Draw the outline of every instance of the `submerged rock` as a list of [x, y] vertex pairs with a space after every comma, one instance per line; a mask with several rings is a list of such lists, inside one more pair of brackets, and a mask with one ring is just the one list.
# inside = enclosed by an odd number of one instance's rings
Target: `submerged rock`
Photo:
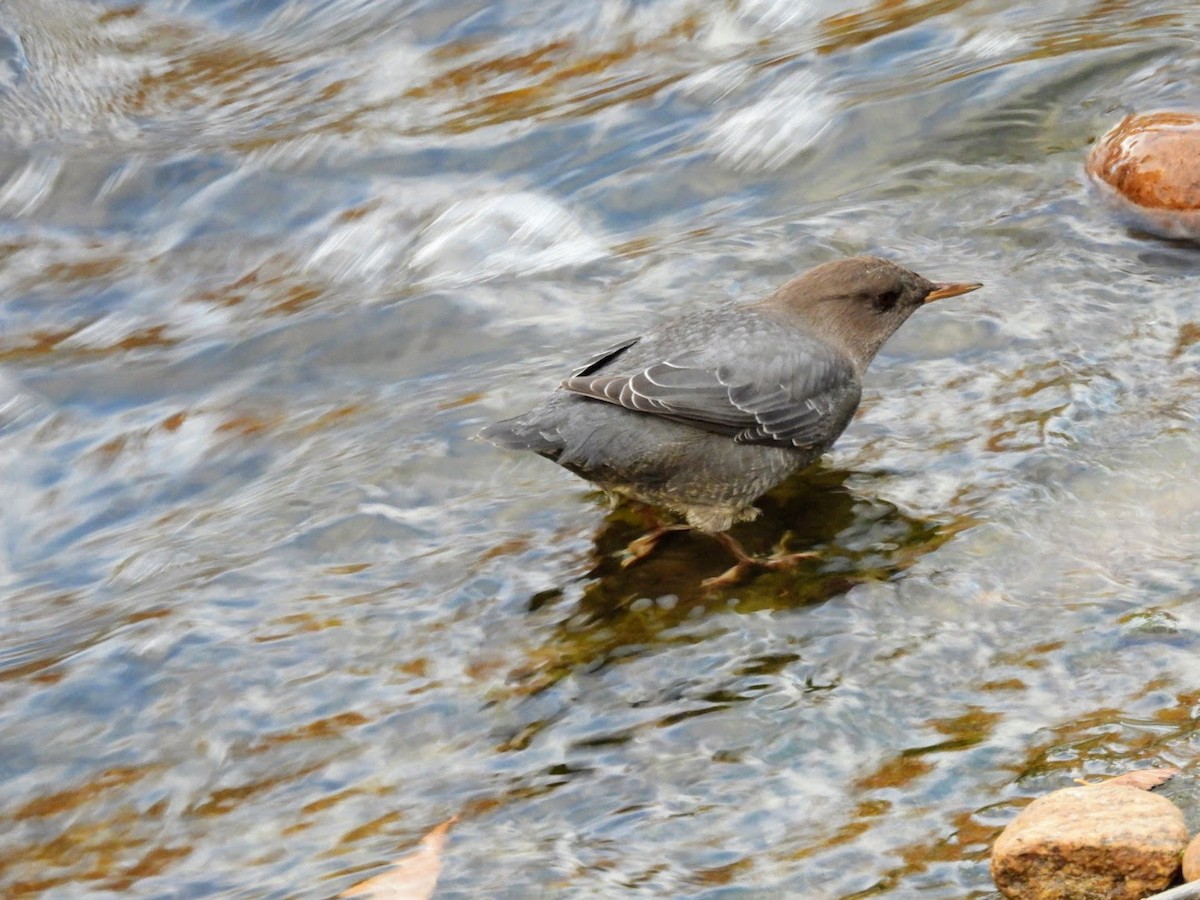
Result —
[[1128, 116], [1096, 142], [1085, 165], [1087, 173], [1109, 204], [1132, 224], [1152, 233], [1173, 238], [1200, 238], [1200, 115], [1182, 112], [1159, 112]]
[[1139, 900], [1165, 888], [1177, 873], [1188, 836], [1182, 812], [1167, 799], [1134, 787], [1102, 784], [1056, 791], [1031, 803], [1010, 823], [994, 844], [991, 864], [992, 876], [998, 888], [1009, 900], [1079, 900], [1090, 897], [1114, 900]]

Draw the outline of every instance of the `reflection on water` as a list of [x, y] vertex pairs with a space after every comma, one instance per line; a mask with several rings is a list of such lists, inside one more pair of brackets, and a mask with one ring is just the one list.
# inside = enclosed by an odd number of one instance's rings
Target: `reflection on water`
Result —
[[[569, 614], [548, 636], [549, 640], [514, 677], [523, 691], [541, 690], [581, 667], [595, 669], [610, 661], [644, 653], [671, 641], [671, 631], [690, 619], [702, 618], [714, 607], [746, 613], [789, 610], [842, 595], [856, 585], [895, 578], [968, 524], [941, 525], [907, 517], [889, 503], [856, 499], [844, 486], [847, 473], [813, 468], [776, 489], [758, 504], [763, 513], [753, 522], [740, 524], [731, 531], [750, 553], [762, 556], [805, 548], [816, 553], [791, 569], [758, 572], [755, 578], [731, 588], [704, 587], [703, 580], [726, 570], [734, 562], [712, 538], [694, 531], [667, 536], [649, 556], [631, 565], [625, 547], [653, 526], [639, 507], [623, 505], [608, 516], [595, 538], [594, 565], [578, 578], [583, 590], [571, 599]], [[536, 594], [529, 605], [537, 611], [565, 599], [562, 588]]]
[[[1083, 775], [1193, 758], [1199, 545], [1196, 248], [1127, 232], [1088, 195], [1080, 168], [1090, 142], [1127, 111], [1195, 106], [1197, 12], [1177, 3], [1064, 0], [1018, 8], [999, 2], [728, 3], [220, 2], [122, 4], [11, 0], [0, 9], [0, 442], [6, 501], [0, 507], [0, 760], [0, 885], [5, 896], [331, 896], [412, 847], [433, 825], [456, 815], [438, 896], [989, 896], [988, 845], [1023, 799]], [[710, 538], [673, 533], [647, 561], [622, 569], [620, 550], [646, 526], [636, 508], [607, 509], [568, 473], [470, 439], [483, 423], [528, 407], [567, 361], [682, 310], [764, 292], [813, 263], [858, 252], [882, 254], [938, 278], [985, 281], [987, 290], [916, 315], [871, 368], [861, 413], [826, 461], [763, 499], [764, 516], [736, 532], [753, 552], [816, 550], [813, 560], [715, 592], [699, 586], [729, 562]]]

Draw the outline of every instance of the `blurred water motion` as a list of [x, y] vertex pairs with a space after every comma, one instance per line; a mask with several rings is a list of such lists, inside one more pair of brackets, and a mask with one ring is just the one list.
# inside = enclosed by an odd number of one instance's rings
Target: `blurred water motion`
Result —
[[[11, 0], [0, 8], [0, 519], [0, 760], [0, 892], [7, 896], [330, 896], [412, 848], [434, 825], [458, 814], [436, 897], [991, 896], [986, 850], [1020, 799], [1079, 776], [1195, 757], [1200, 529], [1196, 248], [1128, 233], [1087, 196], [1080, 167], [1090, 141], [1127, 111], [1195, 105], [1197, 11], [1181, 3], [1060, 1], [1017, 8], [1002, 2], [735, 3], [223, 2], [75, 3]], [[765, 515], [738, 533], [754, 550], [816, 548], [817, 561], [713, 596], [697, 585], [725, 562], [702, 537], [675, 535], [645, 564], [621, 569], [618, 550], [646, 524], [632, 508], [610, 509], [567, 473], [469, 439], [484, 422], [526, 408], [568, 365], [664, 316], [733, 297], [759, 295], [816, 262], [859, 251], [887, 255], [933, 277], [983, 280], [988, 290], [913, 318], [872, 368], [862, 413], [824, 464], [762, 501]]]

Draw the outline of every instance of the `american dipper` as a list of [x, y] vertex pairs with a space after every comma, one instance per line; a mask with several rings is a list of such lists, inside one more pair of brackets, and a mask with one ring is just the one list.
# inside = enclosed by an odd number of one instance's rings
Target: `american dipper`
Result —
[[[688, 526], [717, 536], [739, 560], [737, 566], [708, 583], [733, 583], [752, 565], [779, 566], [811, 554], [761, 559], [750, 556], [725, 530], [759, 515], [751, 502], [826, 451], [848, 425], [860, 401], [862, 376], [881, 346], [921, 304], [975, 290], [979, 283], [935, 283], [889, 261], [864, 255], [819, 265], [757, 302], [727, 305], [678, 317], [646, 335], [621, 341], [585, 362], [536, 408], [521, 416], [488, 426], [480, 435], [502, 447], [535, 451], [613, 494], [632, 498], [682, 515]], [[687, 526], [674, 525], [657, 529], [630, 547], [635, 559], [645, 554], [663, 533]]]

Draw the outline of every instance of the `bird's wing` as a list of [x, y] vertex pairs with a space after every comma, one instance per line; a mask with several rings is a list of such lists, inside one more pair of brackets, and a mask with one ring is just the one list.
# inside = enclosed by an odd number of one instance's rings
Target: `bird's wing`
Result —
[[640, 341], [641, 337], [633, 337], [622, 341], [606, 348], [593, 356], [572, 372], [572, 377], [578, 377], [591, 374], [614, 360], [631, 347]]
[[809, 339], [767, 348], [762, 356], [713, 365], [714, 351], [683, 352], [624, 374], [605, 372], [607, 356], [561, 383], [566, 390], [633, 410], [679, 421], [707, 431], [730, 435], [738, 442], [802, 448], [825, 446], [839, 435], [859, 402], [860, 390], [858, 378], [850, 362], [824, 345]]

